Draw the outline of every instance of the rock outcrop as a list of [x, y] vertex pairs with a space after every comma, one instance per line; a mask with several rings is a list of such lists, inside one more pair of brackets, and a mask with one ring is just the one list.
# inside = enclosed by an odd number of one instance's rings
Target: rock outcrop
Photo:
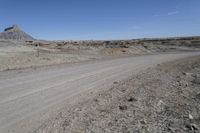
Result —
[[35, 40], [34, 38], [23, 31], [16, 25], [12, 25], [14, 26], [9, 27], [4, 30], [4, 32], [0, 33], [0, 39], [11, 40], [19, 40], [23, 41], [30, 40]]

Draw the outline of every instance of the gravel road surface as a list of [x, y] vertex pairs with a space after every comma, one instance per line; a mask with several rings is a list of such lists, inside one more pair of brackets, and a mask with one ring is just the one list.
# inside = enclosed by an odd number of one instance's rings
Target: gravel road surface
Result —
[[114, 81], [118, 81], [140, 72], [148, 68], [164, 62], [170, 61], [196, 55], [200, 55], [199, 51], [194, 53], [165, 54], [157, 55], [149, 55], [137, 57], [132, 57], [122, 58], [110, 60], [104, 60], [77, 64], [65, 65], [44, 69], [40, 69], [25, 71], [21, 70], [2, 72], [0, 72], [0, 132], [5, 133], [9, 132], [16, 133], [21, 133], [32, 132], [35, 130], [48, 120], [52, 118], [61, 107], [67, 106], [66, 103], [72, 103], [78, 100], [80, 96], [84, 96], [84, 93], [90, 91], [96, 91], [95, 89], [105, 86], [112, 85]]

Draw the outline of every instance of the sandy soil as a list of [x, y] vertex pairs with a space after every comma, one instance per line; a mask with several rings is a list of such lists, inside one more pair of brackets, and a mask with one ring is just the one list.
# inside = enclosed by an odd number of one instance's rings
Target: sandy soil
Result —
[[37, 48], [33, 46], [29, 46], [25, 44], [23, 43], [25, 42], [7, 41], [3, 41], [3, 43], [0, 39], [0, 71], [11, 70], [16, 69], [29, 68], [34, 67], [32, 68], [43, 66], [47, 66], [60, 64], [67, 63], [72, 63], [90, 60], [99, 59], [103, 57], [101, 55], [89, 54], [91, 53], [84, 54], [76, 52], [70, 52], [72, 53], [66, 52], [61, 52], [57, 49], [51, 49], [40, 47], [39, 50], [39, 56], [38, 58]]
[[29, 44], [25, 42], [21, 42], [12, 40], [0, 40], [0, 71], [27, 68], [34, 68], [43, 66], [47, 66], [68, 63], [72, 63], [93, 60], [98, 59], [118, 57], [125, 56], [132, 56], [149, 54], [162, 53], [175, 52], [182, 51], [182, 52], [194, 50], [199, 50], [199, 48], [194, 47], [178, 46], [169, 44], [165, 45], [158, 44], [160, 45], [148, 44], [129, 44], [132, 43], [128, 41], [126, 42], [116, 41], [105, 44], [105, 42], [100, 42], [96, 41], [92, 42], [88, 41], [89, 42], [78, 42], [74, 44], [61, 42], [44, 42], [39, 45], [41, 45], [39, 49], [40, 53], [38, 58], [37, 53], [37, 49], [35, 46], [38, 42], [35, 42], [36, 44]]
[[80, 133], [84, 132], [91, 133], [125, 133], [140, 132], [159, 133], [163, 132], [176, 133], [196, 133], [200, 132], [200, 60], [200, 56], [196, 56], [170, 62], [159, 64], [154, 68], [150, 68], [143, 72], [126, 80], [118, 82], [114, 82], [112, 87], [96, 93], [88, 94], [88, 97], [84, 99], [75, 105], [66, 108], [62, 111], [59, 114], [54, 120], [42, 126], [37, 132], [48, 133]]
[[56, 54], [42, 53], [41, 52], [39, 57], [36, 56], [37, 52], [15, 52], [17, 53], [11, 52], [13, 53], [1, 53], [0, 56], [0, 71], [9, 70], [26, 68], [35, 67], [46, 66], [59, 64], [68, 63], [74, 63], [88, 60], [97, 59], [99, 59], [88, 55], [84, 55], [68, 54]]

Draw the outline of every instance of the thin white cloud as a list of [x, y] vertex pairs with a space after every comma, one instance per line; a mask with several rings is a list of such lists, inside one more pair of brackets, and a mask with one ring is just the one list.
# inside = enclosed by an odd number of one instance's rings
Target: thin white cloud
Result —
[[174, 12], [169, 12], [167, 15], [169, 16], [179, 14], [179, 11], [172, 11]]
[[152, 16], [154, 17], [162, 17], [169, 16], [176, 15], [180, 13], [179, 11], [171, 11], [173, 12], [169, 12], [166, 14], [156, 14]]

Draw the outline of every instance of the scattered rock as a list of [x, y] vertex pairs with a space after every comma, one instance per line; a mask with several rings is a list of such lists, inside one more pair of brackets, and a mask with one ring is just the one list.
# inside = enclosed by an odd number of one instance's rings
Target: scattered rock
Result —
[[195, 131], [193, 130], [198, 130], [197, 125], [195, 124], [186, 124], [185, 128], [186, 127], [188, 130]]
[[147, 123], [146, 120], [141, 120], [140, 123], [142, 124], [146, 124]]
[[182, 74], [190, 77], [191, 75], [192, 77], [193, 73], [183, 72]]
[[133, 97], [130, 97], [126, 100], [129, 102], [133, 102], [137, 101], [137, 99]]
[[120, 104], [119, 109], [123, 111], [123, 110], [127, 110], [129, 108], [125, 105], [121, 105]]
[[190, 113], [188, 116], [190, 120], [193, 120], [194, 118]]
[[99, 100], [95, 98], [94, 100], [95, 102], [99, 102]]
[[62, 125], [64, 131], [67, 129], [65, 128], [71, 124], [68, 123], [71, 123], [67, 120], [65, 120]]
[[196, 124], [191, 124], [191, 125], [194, 130], [198, 130], [198, 128]]
[[[64, 125], [67, 126], [65, 130], [72, 128], [76, 129], [88, 129], [87, 132], [146, 132], [150, 132], [191, 133], [196, 133], [200, 131], [199, 122], [199, 110], [198, 105], [199, 99], [195, 97], [200, 97], [200, 91], [198, 85], [194, 85], [190, 82], [196, 78], [192, 76], [190, 77], [185, 76], [179, 71], [186, 72], [190, 72], [196, 74], [200, 72], [195, 70], [188, 69], [189, 63], [187, 62], [183, 63], [186, 65], [181, 65], [182, 62], [175, 62], [176, 68], [172, 62], [168, 65], [161, 65], [164, 71], [159, 71], [152, 69], [128, 81], [124, 82], [120, 81], [120, 85], [115, 85], [114, 89], [113, 89], [101, 94], [107, 94], [107, 98], [103, 95], [99, 96], [98, 99], [101, 104], [95, 104], [95, 106], [89, 104], [85, 108], [78, 112], [71, 110], [74, 115], [75, 112], [80, 119], [76, 119], [69, 122]], [[95, 111], [99, 105], [103, 111]], [[87, 105], [87, 101], [82, 103], [79, 107]], [[169, 73], [165, 74], [165, 69], [169, 69]], [[86, 127], [83, 123], [89, 123]], [[200, 65], [199, 59], [198, 57], [199, 67]], [[185, 73], [185, 75], [189, 75], [191, 74]], [[86, 117], [82, 118], [86, 113]], [[56, 127], [52, 127], [53, 130]], [[192, 59], [190, 57], [189, 61]], [[121, 92], [125, 91], [125, 93]], [[95, 121], [91, 120], [95, 119]]]
[[112, 83], [114, 84], [118, 84], [118, 82], [116, 81], [114, 82]]

